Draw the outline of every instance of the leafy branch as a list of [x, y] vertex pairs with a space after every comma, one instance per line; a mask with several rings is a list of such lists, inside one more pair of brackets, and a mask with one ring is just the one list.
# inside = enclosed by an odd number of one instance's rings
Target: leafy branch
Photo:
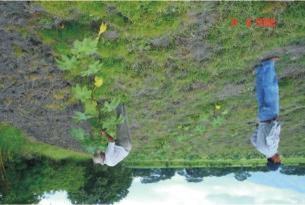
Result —
[[[101, 96], [98, 96], [96, 91], [104, 84], [104, 78], [101, 74], [105, 75], [105, 72], [102, 72], [104, 66], [102, 61], [96, 59], [98, 48], [98, 42], [101, 35], [107, 28], [106, 24], [101, 24], [97, 38], [84, 38], [82, 41], [78, 40], [74, 41], [73, 45], [68, 55], [62, 55], [60, 59], [55, 59], [60, 69], [64, 71], [73, 78], [75, 84], [71, 90], [73, 97], [81, 102], [84, 108], [84, 112], [77, 111], [74, 113], [73, 120], [78, 123], [82, 121], [89, 121], [93, 126], [92, 132], [88, 134], [81, 128], [71, 128], [71, 136], [81, 142], [85, 149], [87, 151], [91, 153], [96, 149], [101, 147], [104, 143], [99, 136], [98, 132], [101, 128], [106, 129], [109, 133], [114, 135], [116, 126], [118, 123], [122, 123], [124, 119], [120, 116], [118, 117], [114, 115], [115, 108], [119, 105], [121, 101], [119, 98], [107, 99], [103, 99], [101, 104]], [[99, 95], [101, 95], [101, 90], [98, 91]]]

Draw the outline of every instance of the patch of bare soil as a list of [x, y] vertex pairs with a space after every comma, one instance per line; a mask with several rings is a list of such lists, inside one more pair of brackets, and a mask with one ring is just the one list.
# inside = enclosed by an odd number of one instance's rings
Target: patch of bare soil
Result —
[[[75, 125], [72, 120], [73, 112], [82, 108], [79, 104], [67, 105], [65, 103], [70, 96], [69, 91], [70, 83], [64, 79], [63, 72], [56, 67], [51, 49], [42, 43], [40, 39], [33, 32], [27, 31], [26, 35], [17, 32], [18, 28], [25, 28], [32, 14], [31, 7], [29, 2], [1, 2], [0, 5], [0, 72], [0, 122], [8, 122], [21, 129], [30, 136], [38, 140], [46, 143], [76, 150], [81, 150], [80, 144], [70, 136], [70, 128]], [[81, 124], [82, 127], [89, 130], [88, 124]]]

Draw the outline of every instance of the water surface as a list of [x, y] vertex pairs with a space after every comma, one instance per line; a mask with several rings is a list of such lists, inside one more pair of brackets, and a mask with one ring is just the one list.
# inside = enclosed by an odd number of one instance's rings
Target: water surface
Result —
[[91, 204], [107, 204], [111, 203], [121, 205], [130, 204], [134, 205], [141, 204], [243, 204], [305, 204], [305, 167], [282, 167], [277, 171], [269, 172], [265, 167], [255, 168], [211, 168], [151, 169], [132, 169], [121, 166], [112, 168], [93, 165], [91, 161], [85, 162], [64, 161], [56, 162], [45, 159], [21, 159], [17, 158], [6, 163], [1, 173], [0, 202], [12, 204], [20, 203], [57, 204], [78, 204], [82, 203]]

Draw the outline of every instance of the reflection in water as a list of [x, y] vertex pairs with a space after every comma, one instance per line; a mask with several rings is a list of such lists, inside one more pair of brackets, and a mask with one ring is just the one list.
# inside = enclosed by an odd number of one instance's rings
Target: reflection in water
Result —
[[71, 161], [66, 161], [56, 162], [43, 159], [29, 159], [27, 160], [16, 158], [5, 164], [5, 171], [2, 171], [1, 176], [0, 192], [1, 194], [0, 203], [20, 203], [59, 204], [84, 203], [88, 204], [97, 203], [142, 204], [154, 204], [158, 203], [165, 204], [177, 203], [186, 204], [219, 203], [275, 203], [279, 200], [286, 203], [305, 203], [305, 167], [283, 167], [280, 171], [274, 172], [267, 172], [266, 168], [198, 168], [176, 169], [130, 169], [120, 166], [116, 167], [94, 166], [91, 161], [79, 163]]
[[52, 204], [61, 205], [68, 204], [72, 204], [68, 197], [68, 193], [65, 191], [56, 191], [54, 192], [50, 192], [46, 193], [41, 197], [40, 198], [39, 205], [48, 205]]
[[0, 193], [1, 193], [0, 203], [38, 203], [40, 198], [44, 195], [44, 193], [56, 190], [66, 190], [68, 194], [68, 198], [74, 203], [112, 203], [120, 200], [127, 195], [130, 186], [132, 181], [132, 170], [123, 167], [111, 168], [104, 166], [94, 166], [91, 160], [81, 163], [77, 163], [70, 160], [67, 161], [55, 162], [45, 159], [36, 159], [24, 160], [16, 158], [5, 164], [5, 176], [1, 181]]

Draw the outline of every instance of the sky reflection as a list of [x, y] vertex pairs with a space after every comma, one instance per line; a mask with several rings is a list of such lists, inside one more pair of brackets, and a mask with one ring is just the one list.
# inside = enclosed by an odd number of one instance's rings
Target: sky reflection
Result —
[[[118, 205], [156, 205], [166, 205], [203, 204], [207, 205], [212, 204], [305, 204], [305, 176], [285, 175], [278, 172], [250, 172], [251, 177], [244, 181], [238, 181], [234, 178], [234, 174], [230, 174], [220, 177], [205, 177], [202, 182], [194, 183], [190, 183], [186, 181], [184, 176], [181, 176], [176, 173], [171, 179], [162, 181], [155, 183], [142, 184], [140, 181], [141, 177], [134, 178], [127, 197], [116, 203]], [[65, 191], [59, 191], [52, 193], [47, 193], [39, 204], [55, 204], [59, 205], [64, 204], [71, 204]]]
[[212, 204], [305, 204], [305, 198], [304, 190], [305, 182], [305, 176], [290, 176], [277, 173], [259, 173], [251, 173], [251, 177], [244, 181], [238, 181], [235, 179], [233, 174], [221, 177], [206, 177], [202, 182], [196, 183], [187, 183], [183, 177], [176, 174], [171, 180], [162, 181], [155, 184], [141, 184], [139, 178], [134, 179], [128, 196], [116, 204], [122, 205], [153, 204], [203, 204], [207, 205]]

